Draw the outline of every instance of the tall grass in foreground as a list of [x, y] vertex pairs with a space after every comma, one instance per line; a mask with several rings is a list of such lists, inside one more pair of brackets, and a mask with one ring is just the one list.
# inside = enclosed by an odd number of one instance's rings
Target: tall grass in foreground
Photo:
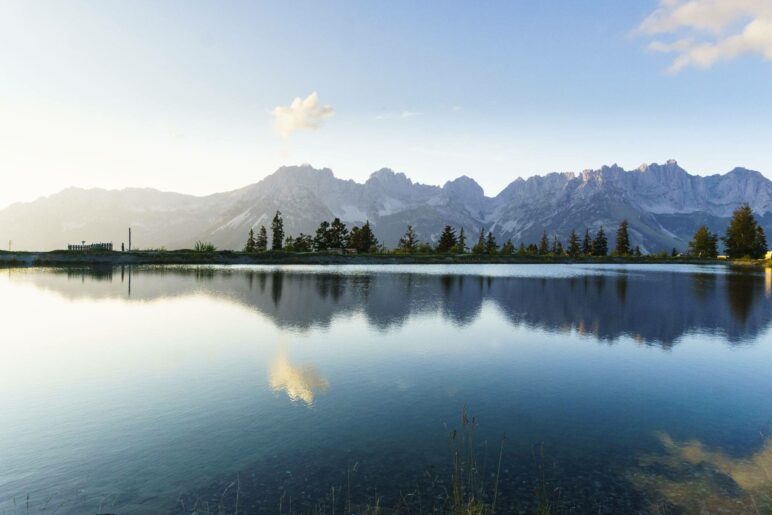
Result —
[[[338, 514], [376, 515], [407, 514], [487, 515], [510, 512], [511, 506], [502, 503], [500, 483], [506, 438], [502, 437], [498, 445], [498, 452], [492, 462], [488, 461], [489, 452], [478, 452], [487, 449], [487, 442], [478, 443], [476, 437], [478, 422], [464, 407], [458, 428], [446, 428], [449, 459], [449, 467], [431, 480], [433, 484], [440, 485], [441, 495], [429, 495], [418, 486], [408, 491], [400, 491], [398, 500], [384, 504], [382, 497], [376, 495], [363, 502], [355, 502], [352, 496], [352, 481], [360, 467], [358, 462], [348, 466], [343, 481], [332, 487], [310, 507], [306, 501], [300, 507], [289, 491], [284, 490], [275, 507], [275, 512], [284, 515], [319, 514], [331, 515]], [[544, 464], [545, 460], [543, 446], [539, 445], [533, 449], [533, 457], [538, 475], [530, 512], [540, 515], [550, 515], [558, 512], [559, 499], [554, 498], [555, 491], [548, 489]], [[220, 497], [219, 504], [211, 498], [209, 502], [198, 503], [182, 511], [187, 513], [204, 514], [239, 514], [250, 513], [250, 507], [239, 505], [239, 485], [237, 480], [227, 486]], [[224, 503], [226, 496], [229, 502]]]

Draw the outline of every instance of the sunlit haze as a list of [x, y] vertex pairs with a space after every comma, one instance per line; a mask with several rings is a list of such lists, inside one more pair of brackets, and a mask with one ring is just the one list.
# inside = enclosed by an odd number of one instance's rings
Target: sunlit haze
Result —
[[591, 168], [616, 162], [628, 169], [647, 162], [676, 158], [690, 173], [723, 173], [739, 165], [772, 175], [772, 101], [772, 15], [768, 0], [733, 2], [697, 0], [686, 10], [680, 1], [433, 2], [249, 2], [5, 1], [0, 4], [0, 207], [53, 193], [70, 186], [116, 188], [132, 186], [201, 194], [237, 188], [258, 181], [282, 165], [306, 163], [331, 168], [337, 176], [362, 181], [378, 168], [389, 167], [423, 183], [438, 184], [466, 173], [492, 196], [517, 176]]

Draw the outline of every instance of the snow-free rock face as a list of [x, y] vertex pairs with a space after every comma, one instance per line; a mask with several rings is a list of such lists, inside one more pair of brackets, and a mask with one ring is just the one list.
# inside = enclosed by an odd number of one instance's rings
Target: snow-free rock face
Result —
[[739, 167], [723, 175], [692, 176], [672, 160], [664, 164], [647, 164], [629, 172], [616, 165], [575, 173], [553, 173], [513, 181], [495, 197], [488, 197], [474, 180], [465, 176], [446, 182], [442, 187], [415, 183], [403, 174], [385, 168], [373, 173], [364, 184], [336, 178], [330, 169], [316, 169], [308, 165], [283, 167], [255, 184], [233, 191], [201, 197], [143, 189], [129, 189], [117, 191], [72, 189], [28, 203], [16, 204], [0, 211], [0, 241], [12, 240], [15, 249], [45, 250], [65, 247], [67, 243], [83, 241], [125, 241], [128, 226], [133, 228], [135, 248], [189, 247], [198, 239], [209, 240], [220, 248], [241, 248], [250, 228], [268, 227], [277, 209], [282, 212], [287, 234], [314, 233], [320, 221], [339, 217], [349, 225], [371, 222], [380, 241], [393, 247], [410, 223], [423, 241], [435, 242], [445, 224], [464, 228], [471, 243], [482, 229], [492, 231], [500, 242], [511, 238], [515, 244], [536, 242], [544, 232], [565, 240], [572, 229], [580, 233], [604, 226], [613, 245], [614, 230], [621, 219], [629, 220], [632, 243], [649, 252], [684, 248], [697, 226], [705, 222], [713, 231], [723, 232], [732, 211], [744, 201], [750, 204], [769, 233], [772, 228], [772, 182], [759, 173]]

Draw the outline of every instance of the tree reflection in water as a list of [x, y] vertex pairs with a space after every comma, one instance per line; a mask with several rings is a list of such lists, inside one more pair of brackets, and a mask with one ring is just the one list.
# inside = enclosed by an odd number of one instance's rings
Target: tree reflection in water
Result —
[[[246, 305], [268, 317], [278, 326], [302, 330], [328, 326], [336, 316], [363, 313], [371, 326], [384, 330], [402, 326], [413, 316], [423, 313], [439, 312], [446, 319], [462, 327], [477, 320], [485, 301], [496, 304], [512, 324], [558, 332], [573, 331], [610, 343], [625, 335], [643, 343], [669, 348], [685, 334], [697, 331], [717, 334], [733, 345], [747, 343], [763, 332], [772, 320], [772, 269], [729, 271], [696, 268], [689, 271], [657, 270], [647, 271], [574, 268], [557, 266], [544, 268], [545, 276], [518, 276], [518, 267], [513, 267], [513, 276], [486, 276], [451, 267], [438, 274], [383, 272], [376, 267], [353, 274], [341, 273], [322, 267], [300, 271], [288, 267], [279, 269], [226, 269], [201, 267], [159, 268], [129, 267], [133, 288], [130, 298], [125, 284], [115, 280], [111, 270], [45, 271], [13, 272], [13, 279], [36, 282], [40, 288], [55, 290], [70, 297], [119, 297], [133, 301], [194, 294], [210, 294]], [[553, 273], [564, 269], [576, 271], [567, 277]]]

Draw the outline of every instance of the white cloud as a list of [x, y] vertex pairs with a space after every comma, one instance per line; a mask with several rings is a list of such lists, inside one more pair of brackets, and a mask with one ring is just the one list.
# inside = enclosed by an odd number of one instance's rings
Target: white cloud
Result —
[[690, 66], [705, 69], [722, 60], [730, 60], [744, 54], [758, 54], [772, 61], [772, 0], [661, 0], [658, 8], [644, 20], [638, 28], [638, 34], [659, 38], [666, 35], [673, 39], [666, 41], [655, 39], [647, 46], [652, 51], [676, 54], [669, 70], [674, 73]]
[[421, 115], [422, 113], [416, 111], [404, 110], [400, 112], [388, 112], [380, 114], [375, 117], [376, 120], [392, 120], [396, 119], [399, 120], [403, 120], [415, 117]]
[[323, 106], [319, 104], [317, 92], [313, 92], [304, 99], [299, 97], [295, 98], [289, 106], [277, 106], [271, 113], [274, 119], [274, 125], [276, 129], [282, 137], [287, 137], [294, 131], [298, 129], [318, 129], [324, 119], [334, 115], [334, 109], [328, 105]]

